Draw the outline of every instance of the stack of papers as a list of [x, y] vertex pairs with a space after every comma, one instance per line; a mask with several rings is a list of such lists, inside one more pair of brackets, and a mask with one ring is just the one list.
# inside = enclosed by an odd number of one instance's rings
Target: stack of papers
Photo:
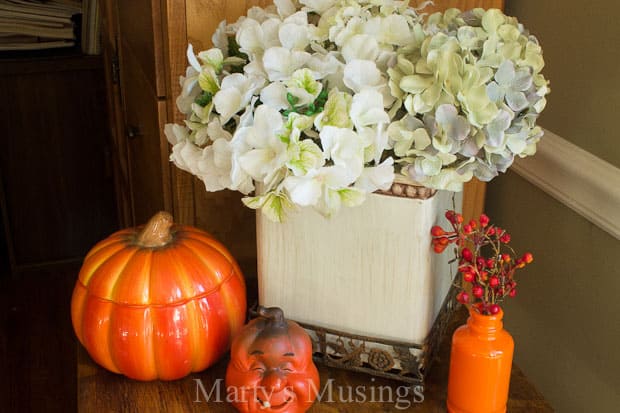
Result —
[[76, 41], [74, 26], [72, 16], [82, 13], [82, 0], [0, 0], [0, 50], [31, 50], [57, 48], [74, 46]]
[[100, 53], [101, 42], [100, 41], [100, 24], [101, 18], [98, 5], [98, 0], [83, 0], [82, 29], [81, 35], [82, 49], [83, 53], [91, 55]]

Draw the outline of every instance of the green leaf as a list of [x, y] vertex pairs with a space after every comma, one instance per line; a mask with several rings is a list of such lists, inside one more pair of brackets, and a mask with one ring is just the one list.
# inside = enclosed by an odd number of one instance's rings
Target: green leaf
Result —
[[236, 40], [234, 36], [229, 36], [228, 39], [228, 55], [231, 56], [238, 57], [243, 59], [248, 62], [248, 55], [240, 51], [240, 47]]
[[289, 92], [288, 94], [287, 92], [287, 100], [290, 105], [295, 109], [295, 105], [298, 103], [299, 99], [299, 98], [293, 95]]
[[211, 103], [213, 96], [214, 95], [208, 92], [204, 91], [196, 98], [195, 103], [203, 107], [205, 107], [210, 103]]

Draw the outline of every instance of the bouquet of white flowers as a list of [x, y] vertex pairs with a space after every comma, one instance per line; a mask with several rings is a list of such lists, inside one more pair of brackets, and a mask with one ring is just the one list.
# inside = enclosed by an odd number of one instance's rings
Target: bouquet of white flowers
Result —
[[270, 218], [280, 222], [294, 206], [312, 206], [327, 217], [345, 206], [360, 205], [368, 193], [390, 188], [396, 174], [402, 174], [428, 188], [458, 190], [474, 176], [486, 182], [510, 166], [515, 156], [532, 155], [543, 132], [535, 123], [546, 102], [548, 83], [540, 72], [544, 64], [540, 45], [515, 19], [505, 16], [501, 11], [476, 9], [464, 13], [455, 9], [422, 17], [406, 1], [348, 0], [276, 0], [274, 7], [251, 9], [234, 24], [221, 23], [212, 39], [215, 47], [195, 55], [190, 44], [187, 53], [190, 65], [181, 80], [182, 92], [176, 103], [187, 118], [184, 125], [166, 125], [166, 135], [173, 146], [171, 159], [178, 167], [200, 177], [209, 192], [229, 188], [249, 195], [242, 200], [250, 208], [261, 209]]

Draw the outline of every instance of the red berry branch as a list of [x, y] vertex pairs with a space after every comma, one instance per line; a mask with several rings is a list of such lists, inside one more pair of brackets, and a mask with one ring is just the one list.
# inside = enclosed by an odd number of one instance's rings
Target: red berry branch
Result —
[[514, 277], [516, 270], [520, 269], [533, 262], [533, 255], [528, 252], [519, 257], [509, 245], [511, 237], [504, 229], [490, 224], [488, 216], [482, 214], [477, 221], [473, 220], [465, 224], [462, 215], [452, 211], [447, 211], [445, 215], [452, 227], [451, 231], [444, 230], [441, 226], [433, 226], [431, 230], [433, 250], [437, 253], [441, 253], [451, 244], [455, 244], [455, 254], [459, 264], [458, 270], [466, 285], [471, 285], [471, 298], [467, 288], [462, 289], [456, 297], [459, 302], [465, 304], [472, 304], [475, 309], [482, 314], [490, 315], [497, 314], [500, 310], [499, 303], [503, 301], [506, 296], [515, 297], [517, 292]]

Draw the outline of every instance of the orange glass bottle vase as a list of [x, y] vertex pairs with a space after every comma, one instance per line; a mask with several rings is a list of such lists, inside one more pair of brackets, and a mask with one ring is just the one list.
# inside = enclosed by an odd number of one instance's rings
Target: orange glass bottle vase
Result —
[[453, 334], [448, 385], [447, 409], [451, 413], [498, 413], [505, 412], [507, 402], [514, 347], [514, 342], [510, 334], [503, 329], [503, 312], [493, 315], [483, 315], [470, 308], [470, 316], [466, 324], [458, 328]]

